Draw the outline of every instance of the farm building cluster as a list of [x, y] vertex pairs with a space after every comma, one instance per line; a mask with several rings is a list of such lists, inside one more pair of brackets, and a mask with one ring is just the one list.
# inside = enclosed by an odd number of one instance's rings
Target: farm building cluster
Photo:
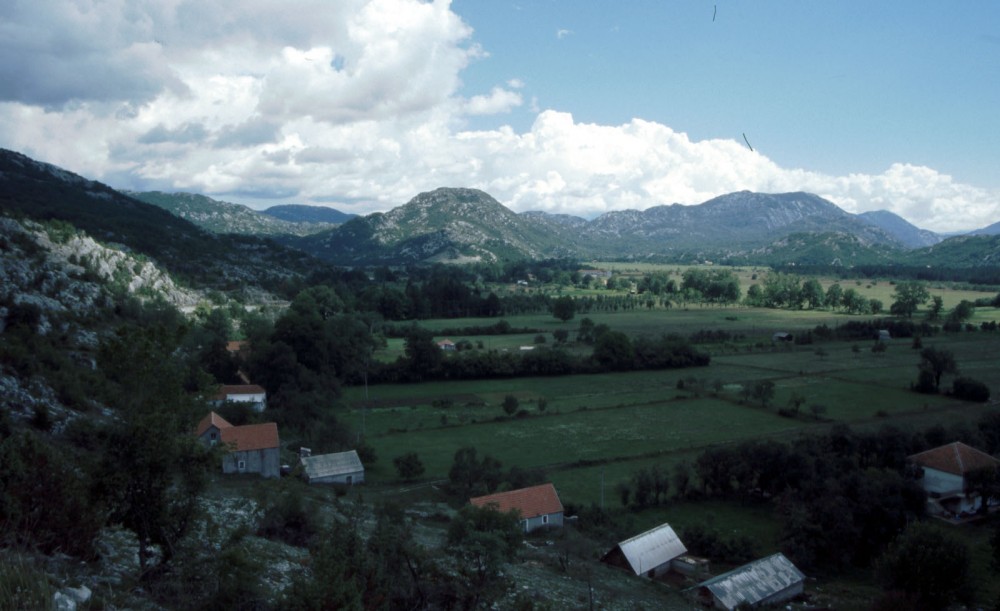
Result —
[[[710, 577], [708, 560], [691, 555], [670, 524], [665, 523], [620, 542], [601, 557], [602, 562], [628, 571], [635, 576], [652, 579], [663, 579], [673, 575], [698, 583], [685, 591], [696, 601], [706, 606], [729, 611], [739, 608], [776, 604], [794, 599], [804, 593], [805, 575], [781, 553], [759, 559], [714, 577]], [[564, 509], [553, 483], [540, 485], [471, 498], [469, 503], [478, 507], [493, 507], [501, 512], [517, 512], [525, 532], [562, 527], [564, 523]]]

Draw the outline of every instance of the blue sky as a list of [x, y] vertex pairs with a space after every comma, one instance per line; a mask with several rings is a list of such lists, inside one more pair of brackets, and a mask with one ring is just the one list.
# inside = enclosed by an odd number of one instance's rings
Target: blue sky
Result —
[[515, 211], [538, 210], [592, 217], [611, 210], [642, 209], [661, 204], [696, 204], [732, 191], [813, 192], [852, 212], [887, 209], [921, 227], [944, 232], [970, 230], [1000, 221], [1000, 2], [953, 3], [889, 0], [882, 2], [701, 1], [433, 0], [49, 0], [0, 3], [0, 145], [123, 189], [195, 192], [259, 208], [286, 203], [325, 205], [360, 214], [401, 206], [420, 192], [443, 186], [481, 188]]
[[[895, 161], [926, 165], [982, 187], [1000, 187], [1000, 153], [996, 138], [1000, 133], [1000, 2], [779, 2], [741, 1], [701, 2], [548, 0], [536, 2], [457, 0], [453, 9], [475, 29], [475, 38], [491, 56], [472, 65], [462, 76], [467, 88], [474, 90], [508, 78], [521, 78], [539, 107], [567, 110], [579, 121], [618, 125], [636, 117], [663, 123], [696, 139], [743, 138], [781, 165], [839, 174], [882, 171]], [[529, 107], [522, 107], [509, 120], [514, 127], [525, 128], [535, 119]]]

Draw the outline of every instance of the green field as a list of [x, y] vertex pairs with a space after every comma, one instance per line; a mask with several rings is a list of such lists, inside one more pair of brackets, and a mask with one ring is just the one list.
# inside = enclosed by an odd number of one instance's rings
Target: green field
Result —
[[[869, 343], [834, 341], [802, 346], [771, 346], [770, 338], [775, 329], [797, 332], [823, 323], [833, 327], [851, 317], [822, 312], [727, 308], [695, 308], [686, 310], [648, 310], [593, 314], [593, 320], [634, 336], [674, 332], [686, 335], [698, 329], [724, 329], [747, 336], [741, 345], [703, 347], [715, 354], [709, 367], [649, 372], [371, 386], [366, 390], [355, 386], [344, 391], [345, 419], [368, 440], [381, 458], [369, 475], [373, 482], [392, 482], [395, 477], [390, 458], [409, 451], [417, 452], [426, 466], [428, 479], [445, 479], [454, 451], [467, 444], [497, 458], [506, 466], [545, 470], [570, 503], [589, 503], [601, 500], [595, 469], [604, 473], [606, 487], [625, 479], [640, 465], [693, 456], [710, 445], [769, 436], [787, 438], [842, 422], [859, 428], [887, 424], [917, 428], [938, 422], [973, 421], [985, 408], [939, 395], [919, 395], [908, 389], [916, 377], [919, 355], [907, 339], [894, 340], [884, 354], [872, 354]], [[941, 346], [953, 351], [962, 372], [988, 384], [994, 396], [1000, 395], [1000, 374], [995, 363], [1000, 339], [992, 333], [966, 332], [924, 339], [924, 346]], [[775, 397], [768, 407], [741, 400], [742, 383], [768, 379], [775, 383]], [[470, 337], [484, 343], [484, 349], [511, 349], [531, 343], [533, 335]], [[508, 318], [513, 326], [552, 330], [563, 326], [576, 327], [543, 315]], [[777, 412], [794, 393], [806, 399], [797, 418], [781, 417]], [[479, 319], [428, 321], [425, 326], [437, 328], [491, 324]], [[520, 417], [505, 416], [500, 405], [507, 394], [515, 396], [525, 413]], [[693, 377], [703, 382], [701, 392], [677, 388], [679, 380]], [[822, 419], [813, 418], [812, 405], [823, 406]], [[998, 312], [982, 308], [978, 314], [986, 319]], [[544, 398], [546, 411], [537, 409]]]
[[[540, 350], [553, 346], [552, 331], [562, 328], [575, 332], [583, 315], [635, 337], [674, 333], [686, 336], [698, 330], [725, 330], [738, 337], [730, 342], [698, 346], [713, 355], [711, 365], [699, 368], [572, 376], [441, 382], [346, 388], [338, 414], [375, 449], [379, 460], [366, 471], [366, 496], [401, 495], [411, 499], [435, 497], [430, 487], [446, 480], [455, 451], [470, 445], [481, 455], [495, 456], [504, 466], [538, 471], [555, 484], [565, 505], [599, 504], [614, 510], [621, 508], [615, 484], [628, 481], [638, 469], [655, 465], [668, 470], [681, 461], [693, 462], [706, 448], [753, 439], [792, 440], [842, 423], [861, 430], [875, 430], [888, 424], [913, 433], [938, 424], [948, 427], [970, 425], [996, 406], [961, 402], [947, 396], [917, 394], [909, 389], [916, 379], [920, 357], [910, 338], [892, 339], [884, 353], [872, 352], [873, 341], [828, 341], [805, 345], [771, 344], [776, 330], [799, 334], [821, 324], [834, 328], [853, 319], [870, 319], [822, 311], [786, 311], [737, 307], [691, 307], [580, 314], [565, 324], [543, 314], [505, 318], [512, 326], [534, 328], [548, 337]], [[760, 553], [776, 551], [780, 526], [771, 507], [715, 500], [674, 502], [659, 507], [619, 514], [636, 533], [668, 520], [678, 530], [697, 524], [753, 539]], [[988, 384], [993, 397], [1000, 397], [1000, 333], [976, 331], [922, 337], [923, 344], [953, 351], [961, 373]], [[842, 608], [867, 608], [876, 592], [868, 574], [840, 575], [823, 585]], [[993, 600], [1000, 592], [1000, 585], [989, 578], [988, 547], [979, 530], [962, 532], [973, 552], [973, 572], [981, 600]], [[482, 350], [515, 350], [534, 343], [536, 332], [521, 335], [454, 337], [482, 343]], [[416, 452], [427, 469], [420, 482], [399, 482], [391, 459], [406, 452]], [[775, 384], [775, 396], [768, 406], [743, 398], [742, 384], [768, 379]], [[493, 324], [496, 319], [422, 320], [421, 325], [435, 330]], [[778, 414], [794, 395], [806, 399], [795, 418]], [[509, 417], [500, 407], [508, 394], [517, 397], [522, 414]], [[978, 307], [974, 323], [1000, 319], [997, 309]], [[402, 353], [402, 340], [391, 340], [380, 358], [393, 359]], [[983, 295], [956, 291], [944, 294], [947, 303]], [[891, 301], [891, 284], [882, 282], [863, 290], [884, 291], [882, 298]], [[590, 347], [573, 344], [568, 349], [586, 352]]]

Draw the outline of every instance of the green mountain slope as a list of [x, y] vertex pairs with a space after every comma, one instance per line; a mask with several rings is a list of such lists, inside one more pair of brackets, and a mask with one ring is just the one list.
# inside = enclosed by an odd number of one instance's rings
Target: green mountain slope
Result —
[[181, 192], [167, 193], [158, 191], [146, 192], [137, 192], [125, 191], [126, 195], [164, 209], [201, 227], [214, 233], [221, 233], [255, 235], [307, 235], [327, 230], [335, 226], [331, 223], [303, 222], [294, 222], [277, 218], [271, 215], [255, 211], [245, 206], [213, 199], [202, 195]]
[[332, 231], [288, 242], [318, 257], [343, 264], [376, 264], [450, 261], [463, 262], [562, 256], [572, 253], [562, 241], [546, 232], [543, 228], [508, 209], [487, 194], [479, 190], [442, 188], [434, 191], [420, 194], [404, 205], [385, 213], [378, 213], [354, 219]]

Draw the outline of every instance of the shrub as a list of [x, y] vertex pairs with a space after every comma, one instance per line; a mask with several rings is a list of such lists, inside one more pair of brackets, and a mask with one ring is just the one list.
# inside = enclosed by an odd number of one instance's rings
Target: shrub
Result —
[[261, 501], [263, 512], [257, 534], [268, 539], [282, 541], [290, 545], [302, 547], [308, 546], [319, 529], [315, 517], [316, 511], [307, 504], [302, 494], [301, 485], [297, 482], [284, 482], [270, 495]]
[[955, 379], [953, 383], [952, 394], [957, 398], [968, 401], [979, 402], [985, 402], [989, 400], [990, 396], [990, 390], [983, 382], [966, 377], [960, 377]]
[[396, 457], [393, 460], [397, 473], [401, 479], [410, 480], [417, 478], [424, 473], [425, 467], [416, 452], [408, 452], [404, 454]]

